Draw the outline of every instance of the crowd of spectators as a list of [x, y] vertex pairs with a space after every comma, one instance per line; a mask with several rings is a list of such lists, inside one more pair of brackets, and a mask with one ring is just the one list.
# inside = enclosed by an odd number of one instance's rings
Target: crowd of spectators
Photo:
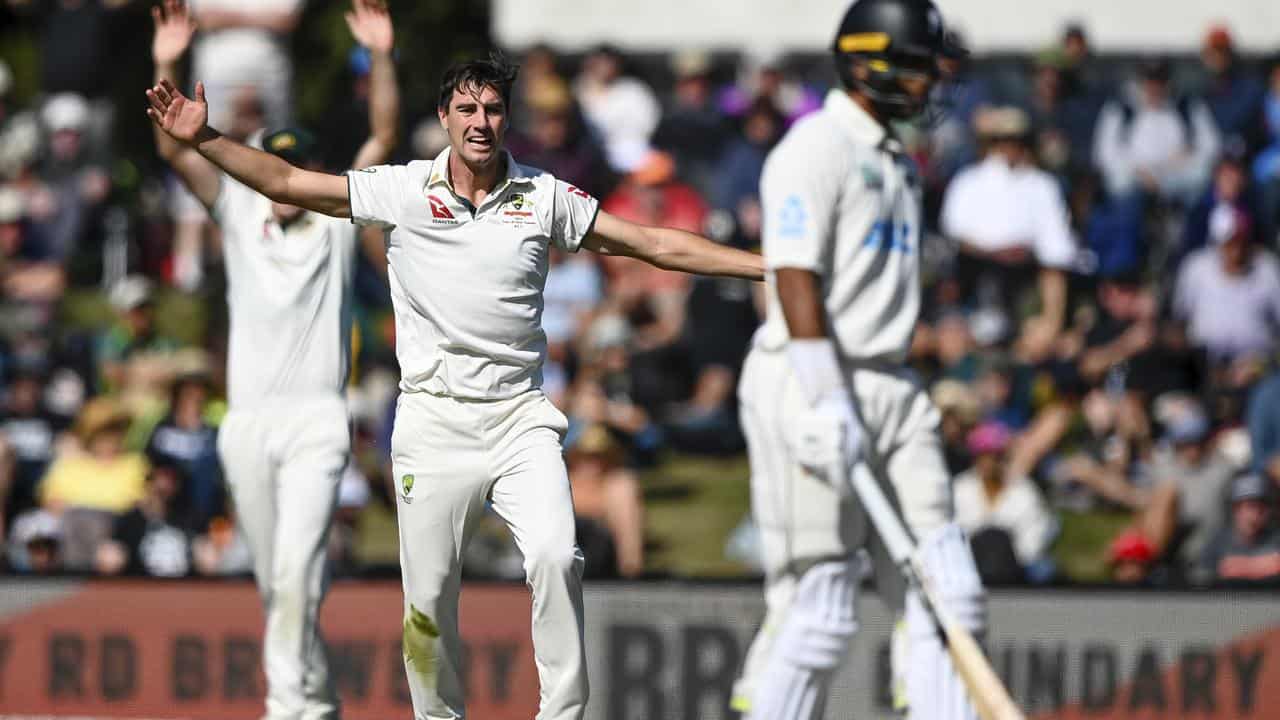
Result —
[[[1103, 581], [1156, 585], [1280, 582], [1280, 159], [1280, 62], [1238, 55], [1227, 27], [1207, 31], [1199, 58], [1098, 57], [1083, 27], [1071, 26], [1054, 46], [1034, 55], [947, 61], [937, 99], [946, 112], [926, 127], [900, 129], [925, 181], [926, 229], [920, 251], [926, 298], [911, 357], [939, 406], [958, 519], [970, 533], [981, 570], [992, 584]], [[45, 55], [38, 94], [16, 101], [15, 68], [0, 62], [0, 528], [8, 571], [188, 576], [247, 573], [250, 563], [216, 459], [226, 335], [216, 229], [171, 178], [157, 176], [125, 201], [113, 191], [113, 126], [145, 119], [110, 107], [87, 77], [106, 65], [61, 63], [64, 44], [103, 54], [102, 19], [128, 0], [7, 1], [40, 34]], [[759, 285], [665, 273], [630, 259], [552, 253], [543, 318], [549, 349], [544, 388], [570, 419], [566, 457], [591, 577], [634, 577], [646, 572], [643, 477], [675, 453], [740, 457], [744, 448], [736, 413], [737, 375], [762, 309]], [[508, 144], [517, 158], [575, 182], [619, 217], [693, 230], [740, 248], [759, 248], [762, 222], [757, 183], [767, 153], [795, 119], [819, 107], [831, 81], [825, 56], [679, 54], [636, 58], [608, 45], [578, 56], [540, 45], [523, 51]], [[397, 378], [384, 269], [360, 259], [351, 392], [355, 456], [344, 479], [330, 547], [339, 574], [396, 562], [386, 453]], [[242, 140], [293, 119], [289, 43], [302, 4], [294, 0], [192, 0], [200, 30], [191, 69], [209, 87], [212, 119]], [[368, 58], [355, 50], [323, 131], [329, 158], [348, 159], [361, 136]], [[520, 573], [494, 522], [478, 533], [470, 570], [500, 576]], [[405, 158], [434, 156], [445, 141], [432, 114], [408, 118]]]

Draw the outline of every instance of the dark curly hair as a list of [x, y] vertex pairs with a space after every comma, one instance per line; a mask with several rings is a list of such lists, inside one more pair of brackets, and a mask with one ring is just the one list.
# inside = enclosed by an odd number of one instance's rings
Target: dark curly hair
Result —
[[459, 90], [465, 92], [472, 88], [481, 89], [491, 85], [501, 96], [505, 105], [509, 108], [512, 88], [518, 73], [518, 66], [508, 61], [504, 55], [498, 52], [492, 52], [487, 59], [472, 60], [453, 64], [445, 72], [442, 79], [438, 101], [438, 109], [446, 112], [454, 92]]

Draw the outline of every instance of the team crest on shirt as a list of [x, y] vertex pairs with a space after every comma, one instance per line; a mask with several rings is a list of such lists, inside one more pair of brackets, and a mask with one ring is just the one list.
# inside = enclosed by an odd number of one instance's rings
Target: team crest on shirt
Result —
[[415, 476], [412, 474], [406, 474], [402, 476], [402, 495], [406, 503], [412, 502], [412, 492], [415, 482]]
[[536, 223], [532, 209], [534, 204], [533, 200], [523, 193], [514, 193], [503, 204], [501, 215], [503, 223], [517, 226], [528, 225]]

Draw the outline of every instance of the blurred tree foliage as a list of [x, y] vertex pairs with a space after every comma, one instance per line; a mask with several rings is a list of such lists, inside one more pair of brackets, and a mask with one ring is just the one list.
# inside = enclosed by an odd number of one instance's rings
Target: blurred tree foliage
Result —
[[[486, 52], [490, 46], [490, 4], [485, 0], [399, 0], [389, 3], [396, 25], [397, 66], [402, 96], [402, 112], [407, 122], [414, 122], [433, 111], [440, 75], [451, 62]], [[355, 44], [342, 17], [349, 4], [332, 0], [308, 2], [300, 27], [293, 38], [297, 111], [301, 121], [314, 126], [320, 124], [330, 104], [347, 95], [351, 80], [347, 64], [349, 54]]]

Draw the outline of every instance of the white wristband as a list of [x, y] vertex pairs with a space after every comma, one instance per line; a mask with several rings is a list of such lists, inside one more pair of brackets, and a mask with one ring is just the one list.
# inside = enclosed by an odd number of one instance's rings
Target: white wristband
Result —
[[793, 371], [811, 407], [816, 406], [820, 400], [835, 392], [845, 392], [844, 384], [834, 343], [830, 338], [805, 338], [790, 340], [787, 346], [787, 354]]

